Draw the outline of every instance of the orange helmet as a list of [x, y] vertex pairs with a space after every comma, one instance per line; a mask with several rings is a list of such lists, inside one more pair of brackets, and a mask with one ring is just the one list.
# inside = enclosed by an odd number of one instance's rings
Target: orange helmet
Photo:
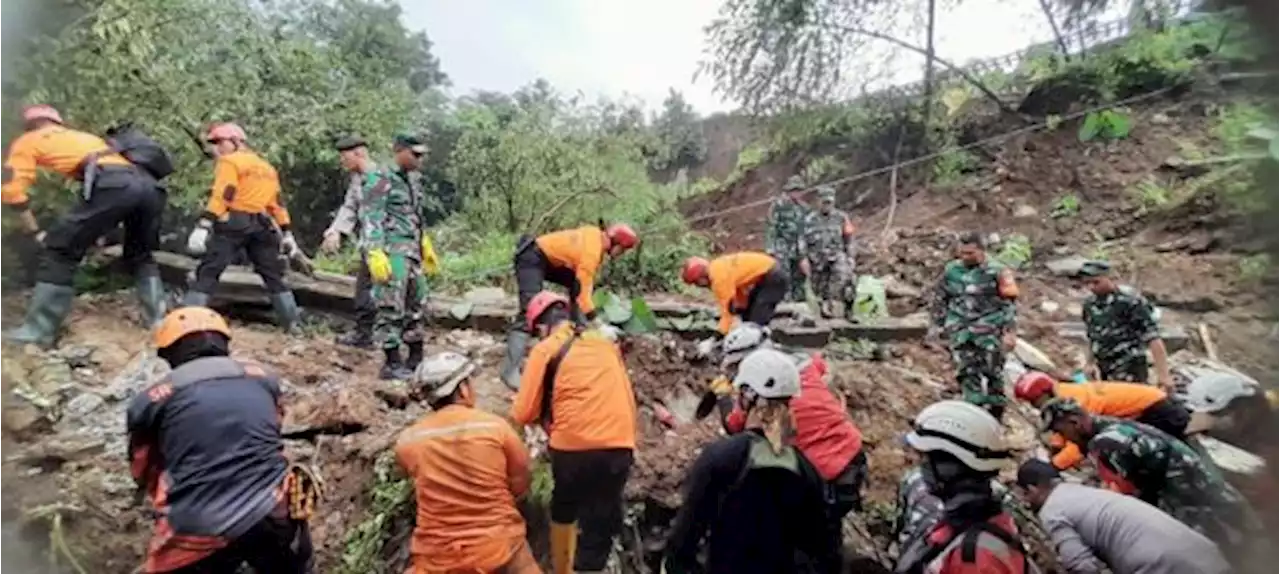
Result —
[[1019, 377], [1015, 385], [1015, 395], [1018, 399], [1030, 402], [1033, 402], [1046, 394], [1051, 393], [1055, 384], [1055, 380], [1047, 374], [1039, 371], [1028, 371]]
[[45, 104], [37, 104], [25, 107], [22, 114], [23, 122], [29, 122], [42, 119], [50, 120], [60, 124], [64, 122], [59, 113], [53, 106]]
[[709, 263], [705, 258], [697, 257], [689, 257], [684, 263], [682, 271], [682, 279], [685, 283], [692, 284], [707, 274]]
[[224, 318], [216, 312], [206, 307], [190, 306], [176, 309], [168, 314], [164, 319], [154, 335], [154, 343], [158, 349], [167, 348], [186, 335], [201, 332], [217, 332], [231, 338], [229, 327]]
[[528, 306], [526, 313], [526, 325], [528, 330], [532, 333], [535, 324], [542, 314], [551, 307], [556, 304], [568, 305], [569, 301], [565, 296], [549, 291], [542, 291], [533, 297]]
[[618, 223], [609, 226], [605, 232], [610, 241], [611, 245], [619, 246], [625, 249], [632, 249], [638, 244], [639, 240], [638, 236], [634, 230], [628, 224]]
[[213, 125], [209, 130], [205, 140], [212, 142], [223, 140], [229, 140], [241, 142], [245, 141], [247, 138], [245, 131], [238, 125], [234, 123], [223, 123]]

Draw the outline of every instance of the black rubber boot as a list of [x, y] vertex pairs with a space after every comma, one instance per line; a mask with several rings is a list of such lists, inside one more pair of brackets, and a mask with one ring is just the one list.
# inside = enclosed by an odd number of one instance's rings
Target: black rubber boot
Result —
[[415, 371], [424, 358], [424, 344], [421, 340], [416, 342], [406, 342], [405, 344], [409, 350], [405, 362], [406, 369], [410, 371]]
[[296, 331], [300, 317], [300, 311], [297, 305], [294, 295], [291, 291], [287, 291], [271, 295], [272, 306], [276, 316], [278, 325], [285, 331], [291, 333]]
[[210, 300], [210, 294], [192, 290], [187, 292], [182, 300], [182, 306], [187, 307], [193, 306], [202, 307], [207, 307]]
[[1003, 417], [1006, 409], [1005, 405], [988, 405], [987, 408], [988, 412], [995, 418], [1003, 424]]
[[148, 328], [152, 328], [159, 324], [167, 311], [166, 296], [162, 281], [158, 275], [147, 274], [139, 277], [136, 285], [137, 297], [143, 311], [143, 320]]
[[75, 293], [73, 287], [39, 282], [34, 288], [23, 326], [4, 333], [4, 339], [10, 342], [22, 344], [33, 344], [43, 346], [51, 346], [54, 342], [61, 326], [69, 313]]
[[363, 349], [370, 349], [374, 346], [371, 332], [366, 331], [358, 324], [355, 329], [342, 335], [338, 336], [335, 340], [338, 344]]
[[530, 339], [530, 334], [520, 329], [515, 329], [508, 332], [506, 352], [500, 371], [500, 375], [504, 383], [512, 390], [518, 390], [520, 386], [521, 368]]
[[412, 374], [412, 370], [407, 369], [401, 359], [399, 348], [392, 349], [384, 349], [385, 358], [384, 363], [379, 373], [380, 380], [407, 380]]

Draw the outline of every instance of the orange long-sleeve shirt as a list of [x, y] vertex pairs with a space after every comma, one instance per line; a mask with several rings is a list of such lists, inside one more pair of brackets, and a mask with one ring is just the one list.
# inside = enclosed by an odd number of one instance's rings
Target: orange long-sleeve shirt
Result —
[[[3, 187], [0, 191], [0, 202], [6, 205], [23, 206], [29, 202], [28, 190], [37, 178], [37, 170], [42, 167], [71, 179], [81, 179], [80, 167], [90, 153], [107, 151], [108, 145], [101, 137], [55, 124], [50, 124], [38, 129], [24, 133], [12, 142], [8, 157], [5, 162]], [[129, 165], [129, 161], [119, 154], [111, 153], [98, 158], [97, 165]]]
[[494, 571], [508, 562], [524, 542], [526, 527], [514, 501], [528, 490], [530, 482], [528, 454], [523, 443], [509, 423], [496, 415], [467, 406], [451, 405], [427, 416], [401, 433], [394, 449], [398, 461], [414, 481], [417, 505], [416, 524], [411, 545], [414, 572]]
[[579, 308], [584, 314], [594, 312], [594, 305], [592, 299], [595, 276], [603, 261], [604, 253], [604, 238], [601, 229], [595, 226], [584, 226], [579, 228], [557, 231], [540, 236], [535, 240], [538, 247], [553, 265], [573, 271], [580, 286], [580, 291], [577, 302]]
[[215, 165], [215, 174], [210, 199], [206, 208], [207, 216], [217, 220], [223, 220], [229, 211], [235, 211], [253, 214], [266, 213], [276, 221], [282, 228], [287, 229], [291, 222], [290, 215], [280, 201], [281, 187], [276, 169], [258, 155], [249, 150], [240, 150], [218, 158]]
[[[1128, 419], [1134, 419], [1155, 403], [1167, 398], [1167, 394], [1157, 387], [1142, 384], [1115, 382], [1094, 382], [1090, 383], [1055, 383], [1054, 392], [1056, 397], [1074, 399], [1087, 413]], [[1060, 469], [1072, 468], [1084, 460], [1084, 456], [1078, 445], [1055, 433], [1050, 444], [1061, 444], [1062, 448], [1052, 458], [1053, 465]]]
[[[621, 355], [616, 345], [595, 330], [588, 330], [575, 341], [559, 365], [554, 382], [551, 411], [553, 420], [548, 430], [550, 447], [558, 450], [569, 451], [636, 447], [636, 406], [632, 386]], [[572, 333], [572, 325], [567, 322], [532, 348], [522, 375], [520, 387], [512, 407], [511, 418], [521, 424], [531, 424], [538, 421], [541, 414], [543, 394], [543, 380], [548, 362], [557, 355]]]
[[719, 332], [727, 335], [734, 325], [734, 309], [742, 309], [747, 305], [750, 292], [763, 276], [775, 267], [776, 259], [762, 252], [747, 251], [718, 257], [709, 263], [708, 272], [710, 288], [720, 307]]

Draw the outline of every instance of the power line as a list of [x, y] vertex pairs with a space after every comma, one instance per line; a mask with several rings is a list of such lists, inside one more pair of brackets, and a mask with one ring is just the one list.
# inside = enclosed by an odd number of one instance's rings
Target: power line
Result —
[[[809, 192], [819, 187], [844, 184], [891, 172], [897, 169], [929, 161], [951, 153], [981, 147], [1020, 135], [1048, 128], [1050, 121], [1046, 121], [1025, 126], [963, 145], [948, 146], [937, 151], [914, 158], [807, 187], [802, 191]], [[1124, 106], [1152, 99], [1165, 94], [1181, 86], [1170, 86], [1060, 116], [1052, 122], [1055, 127], [1060, 123], [1119, 106]], [[774, 201], [773, 196], [761, 199], [704, 214], [684, 220], [683, 225], [658, 226], [636, 231], [642, 237], [647, 233], [657, 233], [664, 230], [678, 229], [684, 225], [692, 225], [699, 222], [718, 218], [725, 215], [758, 207]], [[485, 278], [510, 269], [509, 264], [503, 266], [480, 270], [456, 279], [463, 281]]]

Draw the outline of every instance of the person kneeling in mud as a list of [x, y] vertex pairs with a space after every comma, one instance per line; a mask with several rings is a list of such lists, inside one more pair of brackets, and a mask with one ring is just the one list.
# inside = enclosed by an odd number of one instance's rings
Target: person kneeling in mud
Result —
[[[738, 403], [746, 415], [743, 432], [723, 438], [705, 447], [684, 478], [683, 502], [666, 543], [665, 570], [666, 574], [769, 572], [838, 572], [841, 566], [840, 539], [828, 526], [829, 511], [826, 501], [826, 484], [814, 466], [792, 442], [795, 431], [791, 402], [802, 395], [801, 375], [790, 355], [771, 349], [759, 349], [744, 357], [732, 384], [738, 391]], [[699, 565], [698, 557], [703, 536], [708, 539], [705, 565]]]
[[475, 394], [470, 382], [478, 365], [458, 353], [447, 352], [428, 357], [418, 365], [409, 382], [414, 393], [427, 401], [433, 412], [402, 432], [394, 448], [398, 463], [414, 481], [417, 516], [410, 548], [411, 564], [408, 574], [431, 574], [447, 572], [494, 572], [504, 574], [536, 574], [541, 572], [526, 540], [526, 526], [515, 502], [528, 491], [531, 479], [528, 452], [510, 424], [499, 416], [475, 408]]
[[681, 273], [682, 281], [688, 284], [709, 288], [716, 299], [720, 312], [718, 334], [699, 343], [698, 352], [703, 357], [708, 356], [713, 352], [718, 341], [729, 334], [735, 323], [735, 318], [767, 327], [774, 317], [778, 305], [787, 295], [791, 285], [787, 272], [774, 257], [761, 252], [747, 251], [722, 256], [709, 261], [700, 257], [690, 257], [684, 262]]
[[[862, 448], [861, 432], [826, 383], [829, 366], [819, 351], [808, 355], [787, 355], [798, 367], [802, 394], [787, 401], [795, 428], [794, 444], [812, 464], [826, 484], [825, 494], [828, 507], [830, 525], [837, 537], [841, 531], [843, 519], [852, 509], [861, 509], [861, 490], [867, 474], [867, 458]], [[722, 343], [722, 368], [729, 376], [738, 373], [744, 357], [757, 349], [773, 347], [766, 330], [752, 323], [743, 323], [728, 335]], [[726, 433], [735, 434], [745, 431], [748, 412], [731, 397], [732, 386], [724, 376], [712, 383], [708, 392], [718, 397], [717, 404]]]
[[281, 437], [280, 383], [278, 377], [261, 365], [229, 358], [230, 331], [223, 317], [204, 307], [182, 307], [166, 315], [154, 337], [158, 355], [174, 367], [163, 379], [134, 397], [126, 413], [132, 473], [141, 494], [150, 495], [158, 516], [143, 568], [144, 573], [233, 573], [246, 563], [259, 573], [305, 573], [311, 570], [312, 546], [307, 521], [316, 497], [314, 477], [285, 459]]

